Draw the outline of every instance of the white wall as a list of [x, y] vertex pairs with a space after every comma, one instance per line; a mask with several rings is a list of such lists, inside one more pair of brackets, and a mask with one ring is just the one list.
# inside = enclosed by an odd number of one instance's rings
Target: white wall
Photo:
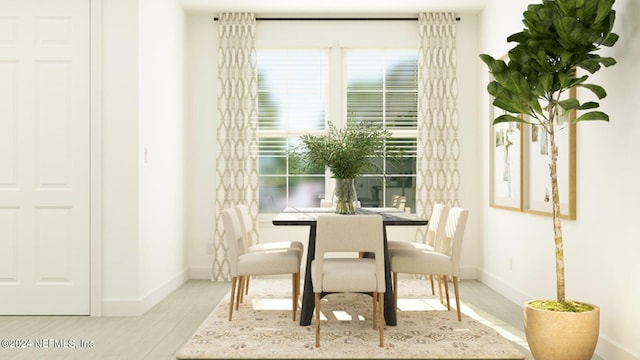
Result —
[[[211, 269], [215, 211], [214, 207], [216, 179], [214, 146], [217, 114], [217, 23], [213, 21], [214, 14], [191, 14], [188, 19], [188, 121], [188, 246], [188, 261], [191, 277], [209, 278]], [[418, 44], [417, 22], [350, 22], [300, 21], [266, 22], [257, 21], [256, 30], [256, 47], [284, 46], [305, 47], [338, 45], [342, 47], [361, 46], [371, 46], [412, 47]], [[472, 14], [461, 14], [462, 20], [457, 25], [458, 75], [461, 154], [460, 162], [461, 174], [461, 204], [471, 210], [471, 214], [479, 214], [478, 172], [481, 166], [481, 154], [474, 150], [479, 146], [478, 98], [476, 85], [478, 81], [477, 62], [477, 16]], [[477, 263], [479, 221], [477, 216], [472, 215], [468, 225], [462, 264], [464, 277], [476, 277]], [[281, 239], [285, 230], [281, 228], [274, 229], [268, 218], [263, 218], [260, 224], [260, 241], [264, 242]], [[286, 229], [286, 238], [304, 241], [308, 236], [308, 229]], [[340, 107], [331, 109], [333, 117], [340, 115]]]
[[175, 0], [139, 0], [139, 76], [139, 181], [139, 259], [140, 263], [139, 292], [144, 308], [154, 304], [187, 279], [184, 249], [185, 225], [185, 178], [186, 174], [185, 157], [185, 114], [184, 97], [186, 47], [185, 43], [186, 25], [184, 12]]
[[138, 215], [138, 145], [138, 12], [137, 1], [123, 0], [103, 1], [103, 119], [103, 225], [103, 282], [104, 314], [115, 310], [121, 302], [137, 297], [138, 293]]
[[217, 106], [217, 27], [214, 23], [214, 14], [188, 15], [187, 48], [187, 62], [188, 66], [186, 95], [187, 117], [187, 140], [186, 144], [187, 158], [187, 221], [186, 249], [191, 278], [209, 278], [211, 273], [214, 226], [215, 180], [215, 149]]
[[[174, 0], [152, 1], [111, 0], [103, 2], [102, 12], [103, 22], [103, 120], [103, 235], [102, 244], [103, 315], [140, 315], [185, 281], [186, 271], [184, 251], [185, 215], [184, 182], [185, 167], [184, 136], [184, 91], [185, 25], [183, 11]], [[144, 149], [148, 149], [148, 163], [144, 162]]]
[[[601, 54], [615, 57], [619, 64], [602, 70], [591, 78], [591, 82], [604, 86], [609, 96], [600, 102], [602, 110], [610, 115], [610, 123], [582, 123], [578, 125], [577, 140], [577, 220], [563, 220], [565, 248], [567, 298], [594, 303], [601, 308], [600, 339], [596, 353], [606, 359], [640, 359], [640, 331], [636, 325], [640, 315], [640, 287], [634, 275], [640, 273], [640, 244], [634, 228], [640, 196], [637, 185], [640, 180], [640, 169], [637, 165], [637, 159], [640, 154], [640, 125], [635, 119], [640, 109], [640, 86], [637, 81], [640, 77], [640, 6], [636, 0], [618, 0], [615, 5], [618, 17], [614, 30], [622, 37], [614, 49], [604, 49]], [[482, 280], [519, 304], [531, 298], [555, 298], [555, 271], [552, 227], [551, 218], [497, 209], [488, 208], [488, 196], [486, 192], [482, 200], [482, 241], [481, 252]], [[507, 36], [522, 29], [522, 14], [530, 0], [491, 0], [481, 17], [480, 38], [480, 52], [498, 57], [506, 53], [513, 45], [506, 42]], [[488, 142], [489, 118], [483, 115], [480, 120], [483, 143], [478, 150], [483, 153], [482, 188], [488, 190]], [[488, 78], [486, 67], [478, 60], [478, 68], [483, 77], [478, 88], [481, 98], [481, 114], [488, 114], [489, 99], [485, 89]], [[584, 92], [577, 96], [588, 96]], [[512, 258], [512, 269], [508, 268]]]

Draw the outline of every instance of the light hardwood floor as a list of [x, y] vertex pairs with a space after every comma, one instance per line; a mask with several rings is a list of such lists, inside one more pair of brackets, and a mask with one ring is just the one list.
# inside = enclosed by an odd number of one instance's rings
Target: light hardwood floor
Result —
[[[74, 340], [75, 349], [64, 349], [54, 348], [43, 349], [25, 348], [20, 350], [0, 348], [0, 359], [54, 359], [143, 360], [166, 360], [175, 359], [175, 355], [230, 288], [229, 283], [214, 283], [207, 280], [190, 280], [142, 316], [136, 317], [107, 317], [55, 316], [0, 316], [0, 339], [50, 339], [49, 346], [54, 347], [54, 339], [61, 345], [65, 345], [59, 341]], [[493, 327], [527, 355], [527, 360], [532, 358], [526, 347], [522, 325], [522, 312], [521, 308], [478, 281], [470, 280], [462, 280], [460, 287], [463, 312]], [[93, 342], [94, 346], [81, 348], [81, 340]]]

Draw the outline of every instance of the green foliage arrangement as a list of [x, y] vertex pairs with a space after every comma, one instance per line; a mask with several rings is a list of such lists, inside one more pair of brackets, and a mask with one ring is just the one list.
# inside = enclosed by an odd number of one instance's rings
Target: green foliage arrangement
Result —
[[333, 123], [328, 122], [328, 131], [326, 135], [304, 135], [300, 138], [302, 143], [297, 152], [305, 167], [318, 168], [329, 168], [334, 178], [345, 179], [352, 179], [364, 173], [369, 169], [375, 166], [371, 160], [376, 157], [383, 157], [386, 141], [390, 137], [390, 133], [382, 127], [361, 122], [349, 121], [346, 127], [337, 129]]
[[[607, 96], [606, 91], [599, 85], [587, 84], [588, 74], [577, 76], [577, 68], [592, 74], [604, 67], [613, 66], [616, 62], [612, 57], [602, 57], [596, 53], [602, 47], [611, 47], [618, 41], [618, 35], [612, 32], [616, 14], [612, 7], [615, 0], [542, 0], [542, 4], [531, 4], [523, 14], [525, 29], [508, 37], [506, 41], [518, 44], [508, 52], [508, 63], [485, 54], [479, 55], [495, 79], [488, 84], [487, 90], [495, 98], [493, 105], [513, 114], [505, 114], [494, 119], [493, 124], [504, 122], [518, 122], [537, 127], [546, 132], [550, 156], [549, 166], [552, 190], [553, 212], [553, 226], [555, 243], [557, 302], [565, 303], [565, 285], [563, 241], [560, 218], [560, 206], [557, 173], [558, 150], [555, 141], [556, 132], [559, 128], [556, 120], [559, 114], [576, 110], [585, 111], [574, 121], [598, 120], [609, 121], [609, 117], [604, 112], [592, 110], [600, 107], [596, 101], [580, 102], [577, 98], [563, 97], [569, 90], [578, 87], [590, 90], [599, 100]], [[517, 113], [528, 115], [518, 118]]]

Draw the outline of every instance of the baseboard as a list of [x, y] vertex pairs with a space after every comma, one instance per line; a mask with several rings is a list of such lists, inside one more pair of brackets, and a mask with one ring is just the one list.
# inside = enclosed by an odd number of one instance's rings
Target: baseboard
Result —
[[102, 316], [140, 316], [150, 309], [183, 284], [189, 279], [187, 270], [185, 269], [177, 274], [160, 286], [149, 292], [143, 297], [135, 299], [104, 299]]
[[515, 289], [498, 278], [489, 273], [485, 271], [479, 271], [480, 276], [477, 278], [481, 282], [516, 304], [521, 307], [522, 307], [525, 302], [531, 299], [531, 297]]
[[628, 350], [624, 348], [619, 344], [608, 339], [606, 336], [600, 335], [598, 341], [595, 354], [605, 359], [628, 360], [636, 360], [640, 359], [640, 354], [633, 354]]

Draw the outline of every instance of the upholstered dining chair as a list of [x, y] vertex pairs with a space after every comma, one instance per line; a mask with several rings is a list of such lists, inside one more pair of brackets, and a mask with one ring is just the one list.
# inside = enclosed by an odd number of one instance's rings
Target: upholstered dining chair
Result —
[[232, 276], [229, 313], [228, 320], [232, 320], [233, 308], [239, 309], [240, 297], [243, 289], [242, 284], [242, 279], [249, 276], [260, 275], [292, 274], [292, 317], [295, 322], [298, 300], [298, 295], [300, 291], [300, 276], [301, 252], [295, 249], [279, 249], [250, 252], [245, 248], [243, 235], [238, 214], [235, 208], [226, 208], [221, 213], [226, 239], [228, 243], [229, 253], [230, 272]]
[[[409, 249], [433, 251], [435, 247], [436, 242], [441, 242], [444, 237], [446, 222], [450, 207], [440, 203], [436, 203], [433, 208], [429, 220], [426, 234], [425, 243], [421, 243], [414, 241], [388, 240], [388, 250], [391, 257], [395, 251], [402, 249]], [[433, 276], [429, 275], [432, 293], [435, 296], [434, 280]], [[443, 301], [442, 297], [440, 279], [438, 279], [438, 286], [441, 302]], [[394, 291], [394, 297], [397, 308], [397, 291]], [[394, 289], [397, 289], [397, 281], [394, 285]]]
[[418, 249], [400, 249], [390, 252], [390, 263], [394, 284], [394, 288], [397, 295], [397, 279], [398, 273], [421, 274], [437, 275], [442, 277], [445, 289], [447, 305], [448, 310], [450, 310], [450, 301], [448, 287], [448, 276], [452, 277], [455, 293], [458, 320], [461, 321], [460, 300], [458, 282], [462, 242], [468, 216], [468, 209], [454, 207], [450, 209], [446, 223], [445, 228], [443, 241], [435, 244], [435, 248], [433, 251]]
[[392, 197], [390, 206], [393, 207], [397, 207], [398, 205], [398, 201], [400, 197], [400, 195], [393, 195]]
[[[373, 298], [373, 329], [379, 329], [379, 346], [384, 347], [384, 320], [383, 310], [384, 306], [385, 276], [383, 236], [383, 224], [382, 217], [378, 215], [348, 215], [324, 214], [317, 217], [315, 257], [311, 266], [311, 276], [315, 298], [315, 329], [316, 347], [320, 347], [320, 332], [321, 296], [326, 293], [344, 292], [365, 293], [371, 293]], [[341, 252], [362, 252], [373, 253], [373, 258], [334, 258], [324, 257], [328, 253], [339, 253]]]
[[321, 199], [320, 202], [320, 207], [323, 208], [333, 208], [334, 206], [333, 202], [329, 199]]
[[404, 249], [411, 249], [434, 250], [436, 241], [440, 241], [444, 235], [445, 224], [450, 208], [444, 204], [436, 203], [428, 220], [428, 224], [425, 243], [419, 243], [415, 241], [389, 240], [387, 242], [389, 250]]
[[[302, 242], [298, 241], [284, 241], [263, 243], [253, 244], [252, 234], [255, 230], [251, 218], [248, 206], [243, 204], [241, 204], [234, 207], [238, 215], [240, 223], [241, 230], [244, 237], [243, 244], [246, 252], [258, 252], [274, 250], [298, 250], [302, 256], [304, 250], [304, 246]], [[250, 276], [242, 279], [241, 284], [244, 289], [245, 290], [240, 292], [239, 302], [243, 303], [243, 293], [248, 295]]]

